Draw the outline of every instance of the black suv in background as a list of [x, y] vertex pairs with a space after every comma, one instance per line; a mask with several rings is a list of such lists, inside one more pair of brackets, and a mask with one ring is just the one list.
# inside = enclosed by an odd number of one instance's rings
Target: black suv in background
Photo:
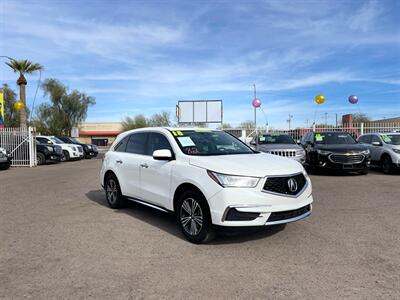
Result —
[[37, 161], [37, 165], [42, 165], [49, 162], [60, 162], [62, 158], [63, 154], [61, 146], [48, 144], [36, 143]]
[[306, 164], [310, 167], [311, 171], [315, 171], [319, 169], [329, 169], [353, 172], [357, 172], [363, 174], [367, 174], [370, 161], [370, 152], [367, 147], [358, 143], [349, 133], [343, 132], [308, 132], [302, 138], [301, 143], [306, 153]]
[[74, 144], [82, 146], [82, 147], [84, 151], [84, 155], [86, 159], [91, 159], [92, 157], [96, 157], [98, 154], [97, 146], [92, 144], [85, 144], [81, 143], [76, 139], [71, 137], [63, 136], [58, 136], [56, 137], [66, 143]]

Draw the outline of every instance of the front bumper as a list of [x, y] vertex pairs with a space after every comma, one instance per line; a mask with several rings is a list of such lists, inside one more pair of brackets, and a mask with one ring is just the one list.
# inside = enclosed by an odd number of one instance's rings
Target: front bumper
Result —
[[369, 156], [365, 156], [363, 160], [361, 162], [351, 163], [344, 163], [334, 162], [330, 159], [329, 159], [328, 155], [321, 155], [319, 154], [317, 159], [314, 163], [315, 167], [328, 169], [340, 171], [350, 171], [348, 172], [357, 171], [361, 171], [369, 167], [370, 162], [370, 158]]
[[[311, 184], [308, 178], [308, 185], [301, 194], [296, 197], [291, 197], [284, 195], [279, 195], [263, 192], [261, 190], [260, 184], [255, 188], [224, 188], [209, 199], [209, 203], [211, 214], [213, 224], [218, 226], [237, 227], [242, 227], [265, 226], [293, 222], [304, 218], [310, 215], [312, 210], [311, 205], [313, 201]], [[308, 206], [310, 210], [299, 213], [294, 216], [286, 215], [279, 219], [279, 213], [288, 212], [299, 210]], [[246, 219], [238, 220], [238, 218], [228, 216], [230, 209], [236, 209], [236, 216], [249, 216], [253, 215], [256, 217]]]
[[97, 157], [98, 153], [98, 151], [88, 150], [86, 151], [85, 152], [85, 156], [88, 157]]

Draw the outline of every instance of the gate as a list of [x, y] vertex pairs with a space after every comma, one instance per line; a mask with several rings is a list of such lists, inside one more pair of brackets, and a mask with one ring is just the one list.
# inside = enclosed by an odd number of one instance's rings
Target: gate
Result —
[[33, 167], [37, 165], [36, 154], [36, 147], [35, 134], [33, 128], [29, 127], [30, 128], [0, 128], [0, 147], [1, 147], [9, 151], [13, 157], [12, 166], [19, 167]]

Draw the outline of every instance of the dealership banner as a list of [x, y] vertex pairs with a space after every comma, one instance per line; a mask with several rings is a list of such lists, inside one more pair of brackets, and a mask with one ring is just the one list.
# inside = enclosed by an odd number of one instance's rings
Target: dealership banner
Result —
[[0, 89], [0, 128], [4, 128], [4, 97], [3, 90]]

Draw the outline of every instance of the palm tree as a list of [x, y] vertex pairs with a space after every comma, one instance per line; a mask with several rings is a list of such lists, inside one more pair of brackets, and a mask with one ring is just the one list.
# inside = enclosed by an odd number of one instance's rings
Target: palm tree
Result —
[[20, 100], [24, 105], [23, 109], [20, 112], [20, 127], [27, 127], [26, 99], [25, 88], [27, 84], [27, 81], [24, 74], [32, 74], [38, 71], [44, 70], [40, 64], [36, 63], [32, 63], [31, 61], [27, 60], [18, 60], [10, 58], [6, 63], [15, 73], [19, 73], [20, 75], [17, 81], [20, 88]]

